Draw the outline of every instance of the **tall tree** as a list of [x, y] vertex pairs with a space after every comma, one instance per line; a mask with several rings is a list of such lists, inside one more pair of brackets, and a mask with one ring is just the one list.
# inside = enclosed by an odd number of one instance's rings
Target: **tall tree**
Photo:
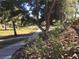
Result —
[[[21, 11], [25, 12], [24, 13], [23, 15], [27, 16], [25, 17], [28, 18], [32, 18], [35, 22], [37, 26], [41, 29], [44, 35], [44, 37], [47, 37], [47, 33], [48, 33], [50, 27], [50, 23], [51, 23], [53, 19], [58, 20], [62, 20], [62, 22], [65, 18], [65, 15], [67, 15], [71, 13], [71, 15], [73, 10], [72, 5], [73, 7], [75, 3], [75, 0], [6, 0], [6, 3], [2, 3], [4, 8], [5, 6], [6, 8], [6, 10], [10, 10], [11, 12], [11, 18], [13, 18], [19, 14], [18, 12], [17, 14], [15, 7], [17, 7], [20, 11], [21, 9], [20, 13], [23, 13]], [[46, 22], [45, 27], [44, 29], [39, 22], [41, 22], [41, 20]], [[15, 27], [15, 26], [16, 25], [12, 26]], [[71, 8], [72, 10], [70, 10]]]

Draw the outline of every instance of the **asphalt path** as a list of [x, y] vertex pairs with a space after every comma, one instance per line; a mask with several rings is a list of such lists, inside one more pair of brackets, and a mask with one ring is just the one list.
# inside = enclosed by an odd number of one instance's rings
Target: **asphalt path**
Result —
[[[15, 51], [19, 49], [26, 44], [23, 42], [18, 42], [18, 43], [11, 45], [8, 46], [4, 48], [0, 49], [0, 59], [11, 59], [11, 57]], [[17, 37], [9, 38], [5, 40], [6, 39], [0, 39], [0, 42], [5, 41], [17, 39], [23, 38], [34, 39], [39, 35], [40, 30], [37, 30], [36, 32], [31, 35], [27, 36], [21, 36]]]

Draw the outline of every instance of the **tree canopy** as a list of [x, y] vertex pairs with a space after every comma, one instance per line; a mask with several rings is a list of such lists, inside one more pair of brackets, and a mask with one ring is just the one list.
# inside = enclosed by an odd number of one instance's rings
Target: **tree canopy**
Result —
[[[66, 15], [72, 15], [73, 17], [73, 15], [75, 11], [74, 12], [76, 1], [78, 0], [4, 0], [6, 1], [2, 1], [0, 2], [1, 6], [0, 8], [1, 10], [0, 11], [10, 11], [9, 12], [10, 15], [8, 16], [7, 17], [11, 19], [11, 18], [15, 18], [14, 17], [19, 15], [20, 14], [24, 16], [25, 18], [30, 19], [30, 18], [34, 20], [38, 27], [44, 32], [44, 31], [48, 31], [50, 27], [50, 24], [54, 22], [52, 21], [55, 20], [55, 22], [59, 20], [60, 20], [64, 21], [62, 20], [66, 19]], [[46, 28], [44, 28], [46, 29], [42, 28], [41, 23], [43, 21], [45, 21], [46, 25], [45, 23]], [[3, 15], [2, 12], [0, 12], [1, 15]]]

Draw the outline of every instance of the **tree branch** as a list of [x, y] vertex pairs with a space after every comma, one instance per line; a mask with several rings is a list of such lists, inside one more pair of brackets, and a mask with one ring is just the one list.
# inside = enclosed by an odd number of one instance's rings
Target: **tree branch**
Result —
[[36, 0], [36, 6], [37, 12], [36, 10], [37, 17], [36, 15], [37, 19], [35, 21], [37, 26], [39, 27], [42, 32], [46, 32], [45, 31], [39, 23], [39, 0]]

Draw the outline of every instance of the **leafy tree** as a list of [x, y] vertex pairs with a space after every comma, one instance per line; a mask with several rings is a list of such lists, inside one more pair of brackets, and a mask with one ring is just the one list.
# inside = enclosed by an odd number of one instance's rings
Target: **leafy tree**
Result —
[[[16, 5], [14, 4], [14, 1], [9, 1], [9, 0], [3, 1], [1, 2], [1, 6], [3, 10], [3, 16], [4, 16], [4, 19], [8, 19], [7, 21], [9, 21], [9, 19], [11, 19], [12, 18], [12, 20], [11, 20], [13, 24], [13, 29], [14, 29], [14, 35], [18, 35], [16, 33], [15, 23], [13, 19], [13, 17], [11, 17], [12, 14], [11, 14], [13, 11], [14, 10], [14, 5]], [[7, 13], [6, 13], [7, 11], [11, 11], [9, 12], [10, 15], [9, 16], [7, 16]], [[5, 10], [5, 13], [4, 13]], [[5, 23], [6, 24], [6, 22]], [[14, 13], [13, 13], [14, 14]], [[10, 17], [11, 17], [11, 18]], [[4, 21], [4, 20], [3, 21]]]
[[[36, 24], [42, 31], [44, 35], [44, 37], [45, 37], [49, 36], [47, 34], [50, 27], [51, 22], [55, 19], [55, 21], [62, 20], [63, 21], [66, 17], [66, 15], [71, 14], [73, 13], [71, 12], [75, 12], [73, 10], [74, 8], [73, 7], [75, 3], [75, 0], [5, 0], [7, 1], [3, 1], [2, 4], [3, 8], [7, 10], [10, 10], [10, 18], [14, 19], [15, 17], [16, 16], [20, 14], [20, 13], [24, 15], [27, 19], [33, 19]], [[43, 21], [44, 21], [45, 21], [46, 25], [45, 23], [45, 28], [42, 28], [41, 24], [39, 23]], [[18, 10], [16, 10], [17, 7]], [[13, 27], [15, 27], [14, 25]]]

